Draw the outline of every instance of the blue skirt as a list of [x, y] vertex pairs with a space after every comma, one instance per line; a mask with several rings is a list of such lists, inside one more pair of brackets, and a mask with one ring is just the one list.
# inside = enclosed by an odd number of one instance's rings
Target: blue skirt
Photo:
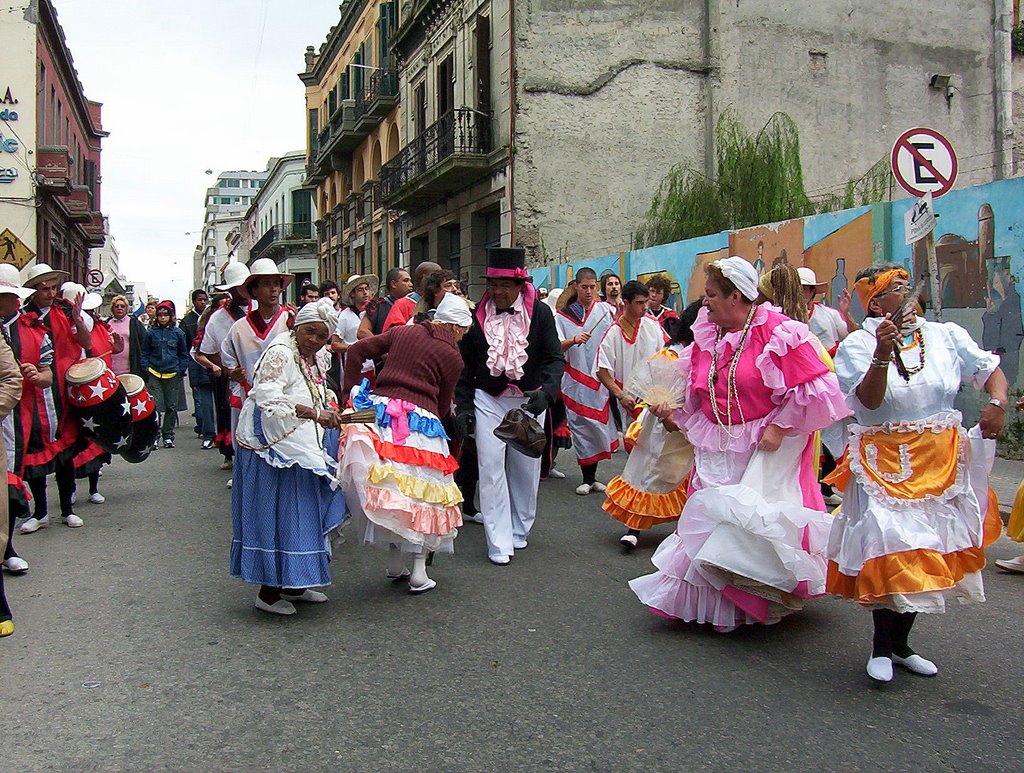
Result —
[[328, 533], [342, 524], [347, 514], [343, 492], [332, 489], [326, 479], [297, 465], [282, 469], [268, 464], [254, 452], [243, 448], [235, 448], [232, 495], [233, 535], [230, 560], [230, 574], [250, 583], [286, 588], [303, 588], [328, 585], [331, 581], [328, 565], [332, 558]]

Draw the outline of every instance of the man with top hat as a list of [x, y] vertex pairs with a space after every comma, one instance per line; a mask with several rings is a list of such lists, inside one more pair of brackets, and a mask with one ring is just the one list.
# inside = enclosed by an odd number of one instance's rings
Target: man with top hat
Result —
[[240, 289], [251, 302], [251, 307], [247, 314], [233, 324], [221, 345], [221, 362], [228, 376], [232, 380], [230, 402], [232, 413], [232, 435], [235, 430], [242, 405], [251, 388], [256, 364], [263, 352], [280, 332], [285, 332], [291, 328], [294, 320], [294, 308], [281, 305], [281, 294], [293, 279], [293, 275], [280, 272], [274, 260], [262, 257], [252, 263], [249, 276], [243, 281]]
[[25, 475], [35, 501], [34, 516], [22, 525], [20, 532], [29, 533], [48, 524], [46, 505], [46, 478], [51, 472], [56, 476], [63, 524], [73, 528], [82, 527], [83, 521], [73, 511], [75, 480], [73, 460], [79, 435], [79, 421], [71, 411], [66, 410], [65, 391], [65, 377], [68, 367], [83, 357], [85, 351], [91, 344], [92, 319], [81, 311], [85, 293], [79, 293], [72, 304], [58, 297], [58, 285], [69, 276], [67, 272], [53, 269], [45, 263], [38, 263], [29, 268], [24, 286], [34, 291], [22, 312], [30, 323], [40, 325], [48, 334], [53, 347], [53, 385], [43, 394], [36, 420], [45, 425], [42, 433], [43, 449], [40, 454], [26, 455]]
[[[364, 316], [364, 311], [371, 297], [375, 295], [379, 286], [379, 279], [373, 274], [361, 275], [355, 274], [346, 281], [341, 292], [341, 299], [344, 304], [340, 312], [336, 326], [331, 337], [330, 347], [333, 354], [338, 357], [340, 362], [339, 375], [343, 371], [345, 355], [349, 347], [357, 342], [359, 328]], [[372, 359], [364, 362], [363, 376], [372, 378], [374, 370]]]
[[544, 422], [544, 414], [557, 397], [565, 363], [552, 312], [540, 300], [525, 268], [525, 251], [520, 248], [492, 248], [488, 250], [487, 289], [475, 311], [473, 325], [459, 344], [465, 366], [456, 390], [456, 430], [462, 438], [475, 433], [478, 457], [480, 502], [490, 561], [497, 565], [508, 565], [516, 549], [526, 548], [535, 518], [541, 461], [504, 444], [493, 433], [510, 409], [523, 408]]
[[610, 458], [617, 441], [613, 436], [609, 410], [609, 394], [607, 388], [596, 378], [598, 350], [605, 334], [615, 320], [615, 309], [597, 299], [598, 281], [596, 272], [587, 266], [575, 273], [576, 286], [571, 297], [554, 317], [566, 363], [561, 383], [561, 396], [566, 409], [566, 420], [583, 478], [581, 486], [597, 487], [596, 476], [598, 462]]
[[244, 263], [232, 262], [224, 269], [224, 284], [216, 286], [217, 290], [229, 292], [230, 297], [211, 313], [198, 334], [194, 344], [193, 358], [208, 369], [211, 375], [214, 397], [214, 408], [217, 431], [214, 441], [224, 458], [221, 469], [230, 469], [232, 465], [233, 449], [231, 434], [230, 379], [223, 371], [221, 359], [221, 347], [234, 323], [244, 317], [248, 308], [248, 298], [241, 286], [250, 275], [250, 270]]

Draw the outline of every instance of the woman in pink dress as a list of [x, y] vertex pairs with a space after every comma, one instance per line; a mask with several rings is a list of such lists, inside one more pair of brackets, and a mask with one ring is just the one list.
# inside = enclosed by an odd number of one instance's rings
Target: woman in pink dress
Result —
[[758, 277], [752, 265], [739, 257], [716, 260], [707, 269], [704, 306], [692, 328], [694, 343], [678, 361], [687, 386], [686, 404], [675, 412], [655, 409], [668, 423], [684, 430], [694, 447], [695, 457], [688, 498], [675, 532], [661, 544], [652, 559], [658, 571], [630, 582], [631, 588], [652, 612], [671, 619], [712, 624], [723, 633], [743, 624], [770, 624], [801, 608], [805, 599], [825, 594], [825, 554], [831, 518], [826, 514], [814, 466], [813, 433], [849, 415], [836, 379], [820, 358], [808, 327], [756, 302]]

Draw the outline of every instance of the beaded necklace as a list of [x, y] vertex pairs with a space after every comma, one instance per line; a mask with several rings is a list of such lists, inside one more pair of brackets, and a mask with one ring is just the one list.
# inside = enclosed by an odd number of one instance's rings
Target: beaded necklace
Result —
[[[913, 367], [906, 367], [904, 364], [904, 369], [907, 377], [921, 372], [925, 366], [926, 350], [925, 339], [921, 327], [914, 331], [912, 336], [913, 340], [911, 344], [905, 348], [901, 346], [901, 351], [908, 351], [912, 349], [916, 346], [920, 347], [919, 364]], [[891, 357], [894, 361], [897, 355], [894, 351]]]
[[[742, 335], [730, 361], [727, 378], [726, 410], [724, 423], [717, 402], [716, 387], [718, 376], [719, 344], [724, 336], [722, 327], [717, 328], [716, 340], [712, 352], [712, 358], [708, 376], [708, 389], [712, 408], [716, 423], [729, 440], [736, 440], [741, 434], [732, 435], [731, 429], [734, 425], [732, 418], [732, 406], [734, 401], [739, 415], [739, 425], [745, 424], [745, 420], [740, 402], [736, 380], [736, 372], [740, 358], [744, 349], [757, 305], [752, 305], [742, 328]], [[719, 438], [719, 450], [726, 450], [721, 432]]]
[[[299, 370], [309, 391], [312, 402], [312, 408], [316, 411], [327, 408], [326, 392], [321, 388], [326, 381], [326, 377], [314, 375], [312, 367], [301, 354], [298, 349], [295, 335], [293, 330], [290, 341], [292, 350], [299, 366]], [[314, 426], [318, 441], [322, 442], [322, 430], [318, 423], [314, 421]]]

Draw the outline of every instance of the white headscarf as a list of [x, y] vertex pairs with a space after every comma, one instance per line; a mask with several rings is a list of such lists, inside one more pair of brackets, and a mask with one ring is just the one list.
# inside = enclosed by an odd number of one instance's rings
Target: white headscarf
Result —
[[466, 301], [457, 295], [447, 292], [437, 307], [434, 317], [434, 322], [453, 324], [466, 329], [472, 325], [472, 316]]
[[716, 260], [710, 264], [721, 270], [726, 279], [730, 281], [744, 297], [751, 301], [756, 300], [759, 291], [758, 286], [758, 273], [751, 263], [741, 257], [731, 256], [726, 258]]
[[329, 298], [322, 298], [315, 302], [307, 304], [298, 310], [294, 323], [295, 328], [305, 324], [318, 323], [326, 324], [330, 333], [335, 330], [339, 314], [335, 308], [333, 301]]

